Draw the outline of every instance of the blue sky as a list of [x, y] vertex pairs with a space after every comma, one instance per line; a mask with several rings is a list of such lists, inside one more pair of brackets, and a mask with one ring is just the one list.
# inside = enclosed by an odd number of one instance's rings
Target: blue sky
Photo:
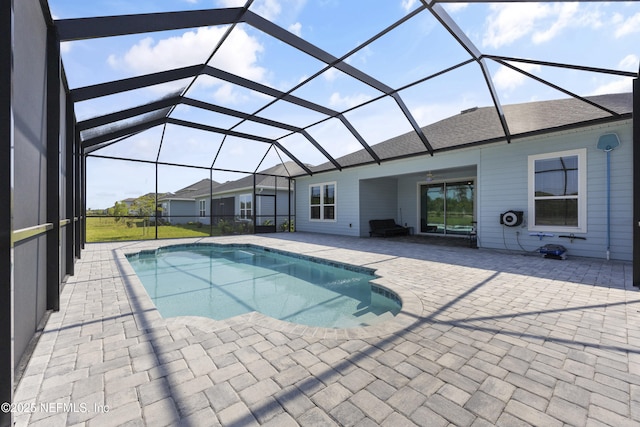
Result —
[[[396, 90], [468, 59], [469, 55], [426, 9], [360, 50], [353, 49], [423, 5], [418, 0], [255, 0], [249, 9], [339, 58], [349, 54], [345, 61]], [[635, 72], [639, 69], [640, 2], [447, 4], [442, 5], [481, 53]], [[63, 43], [63, 64], [72, 88], [204, 63], [228, 28], [221, 26]], [[323, 69], [326, 65], [246, 24], [237, 24], [209, 65], [287, 92]], [[377, 90], [337, 70], [332, 68], [292, 92], [298, 96], [343, 113], [370, 145], [412, 130], [396, 103], [387, 97], [368, 103], [382, 94]], [[473, 107], [491, 105], [491, 98], [477, 63], [473, 63], [398, 92], [421, 127]], [[255, 113], [273, 98], [203, 75], [193, 82], [189, 80], [76, 104], [76, 112], [79, 120], [146, 103], [193, 83], [186, 96], [248, 113]], [[88, 208], [103, 208], [113, 205], [115, 201], [155, 191], [155, 169], [154, 165], [91, 158], [88, 171]], [[54, 19], [244, 6], [240, 0], [91, 0], [49, 0]], [[335, 158], [362, 148], [339, 121], [283, 101], [261, 110], [259, 116], [303, 127]], [[327, 160], [301, 136], [276, 128], [247, 122], [181, 105], [171, 116], [280, 140], [284, 147], [306, 164], [321, 164]], [[167, 126], [158, 160], [174, 163], [210, 167], [221, 144], [223, 136], [175, 126]], [[523, 70], [583, 96], [631, 91], [631, 78], [533, 65], [518, 64]], [[288, 158], [265, 144], [237, 138], [227, 138], [213, 167], [238, 170], [264, 169]], [[562, 93], [491, 61], [487, 61], [501, 103], [506, 104], [566, 97]], [[155, 128], [99, 151], [95, 154], [150, 160], [156, 160], [163, 128]], [[159, 192], [174, 191], [203, 178], [209, 178], [209, 171], [164, 166], [160, 168]], [[213, 180], [224, 181], [241, 176], [214, 171]]]

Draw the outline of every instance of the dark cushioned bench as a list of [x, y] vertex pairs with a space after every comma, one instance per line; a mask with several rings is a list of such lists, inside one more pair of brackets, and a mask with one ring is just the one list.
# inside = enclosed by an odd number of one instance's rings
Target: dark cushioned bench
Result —
[[394, 219], [383, 219], [381, 220], [369, 220], [370, 229], [369, 236], [381, 236], [383, 237], [401, 235], [409, 235], [409, 228], [396, 224]]

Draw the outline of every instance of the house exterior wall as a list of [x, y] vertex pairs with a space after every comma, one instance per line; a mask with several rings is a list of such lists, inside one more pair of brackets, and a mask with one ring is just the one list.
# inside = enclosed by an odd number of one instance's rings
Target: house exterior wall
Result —
[[381, 179], [366, 180], [360, 181], [360, 195], [359, 199], [360, 219], [360, 236], [364, 236], [368, 235], [369, 229], [369, 221], [375, 219], [383, 219], [392, 218], [399, 222], [400, 218], [398, 207], [398, 200], [400, 200], [398, 179], [393, 177], [379, 178]]
[[[418, 226], [417, 183], [424, 180], [427, 170], [463, 167], [477, 164], [479, 157], [479, 150], [461, 150], [456, 152], [440, 153], [436, 156], [421, 156], [385, 162], [380, 165], [375, 164], [345, 169], [340, 172], [319, 173], [312, 176], [298, 177], [296, 181], [296, 230], [355, 236], [369, 236], [369, 219], [379, 219], [392, 218], [398, 223], [406, 224], [416, 230]], [[309, 196], [309, 185], [327, 182], [335, 182], [337, 196], [336, 221], [310, 221]], [[385, 191], [376, 191], [376, 184], [382, 185]]]
[[[527, 140], [516, 141], [509, 145], [488, 147], [482, 150], [479, 168], [479, 204], [478, 235], [481, 247], [521, 250], [534, 250], [547, 243], [564, 245], [570, 255], [602, 258], [606, 256], [607, 217], [606, 212], [606, 154], [595, 146], [602, 134], [613, 132], [617, 134], [622, 144], [610, 153], [611, 161], [611, 259], [631, 260], [632, 254], [632, 125], [629, 121], [608, 126], [600, 126]], [[528, 228], [528, 173], [527, 162], [530, 155], [551, 153], [582, 148], [587, 148], [587, 233], [577, 235], [587, 240], [576, 239], [572, 242], [568, 239], [557, 236], [570, 234], [550, 231], [553, 237], [530, 236]], [[499, 214], [512, 209], [525, 211], [525, 223], [520, 227], [504, 227], [499, 224]]]
[[[211, 214], [210, 216], [211, 208], [211, 199], [208, 197], [201, 199], [197, 199], [194, 204], [194, 207], [196, 216], [195, 221], [196, 221], [202, 224], [209, 225], [211, 221]], [[200, 204], [201, 200], [204, 200], [205, 206], [205, 215], [200, 217]]]
[[191, 222], [199, 221], [197, 210], [198, 206], [197, 203], [192, 200], [171, 200], [169, 206], [169, 212], [167, 216], [162, 217], [174, 224], [184, 224]]
[[[596, 147], [599, 137], [606, 133], [617, 133], [622, 144], [611, 152], [611, 259], [632, 260], [632, 129], [630, 120], [606, 125], [599, 125], [517, 140], [509, 144], [503, 142], [485, 146], [387, 162], [380, 165], [369, 165], [296, 178], [296, 230], [354, 236], [368, 236], [368, 219], [392, 218], [417, 230], [419, 225], [418, 184], [423, 181], [427, 171], [471, 166], [476, 168], [474, 213], [478, 224], [478, 242], [480, 247], [488, 248], [533, 251], [548, 243], [564, 245], [569, 255], [606, 258], [607, 225], [606, 214], [606, 154]], [[528, 160], [531, 155], [544, 154], [586, 148], [587, 182], [587, 233], [575, 235], [587, 240], [560, 238], [565, 232], [550, 232], [554, 237], [530, 236], [528, 226]], [[335, 221], [311, 221], [309, 211], [309, 185], [328, 182], [336, 182], [337, 201]], [[525, 212], [525, 223], [520, 227], [505, 227], [499, 223], [500, 214], [509, 210], [521, 210]], [[461, 175], [457, 178], [475, 178]]]
[[[273, 215], [277, 213], [276, 225], [280, 226], [284, 221], [288, 219], [289, 211], [289, 205], [291, 209], [292, 216], [295, 212], [294, 205], [294, 195], [290, 194], [288, 201], [287, 196], [288, 190], [278, 190], [275, 200], [273, 197], [257, 197], [255, 214], [259, 216], [258, 224], [268, 219], [273, 220]], [[240, 195], [251, 194], [252, 191], [242, 190], [235, 193], [227, 193], [220, 195], [214, 195], [214, 200], [225, 199], [229, 199], [233, 198], [234, 209], [233, 213], [237, 218], [240, 214]], [[208, 198], [206, 199], [206, 217], [197, 219], [202, 223], [209, 224], [210, 218], [210, 202]], [[197, 211], [200, 201], [204, 198], [197, 198], [194, 203], [195, 208]], [[269, 194], [273, 195], [273, 191], [264, 193], [265, 195]]]

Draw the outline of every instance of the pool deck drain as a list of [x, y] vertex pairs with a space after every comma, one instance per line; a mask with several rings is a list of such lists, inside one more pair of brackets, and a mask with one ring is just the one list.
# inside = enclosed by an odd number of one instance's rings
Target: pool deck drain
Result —
[[[286, 233], [269, 236], [241, 236], [163, 241], [89, 244], [62, 291], [60, 312], [51, 314], [15, 394], [15, 406], [32, 409], [13, 414], [17, 426], [216, 425], [250, 426], [387, 425], [481, 426], [486, 425], [640, 425], [640, 293], [632, 285], [631, 263], [573, 258], [561, 261], [529, 255], [365, 238], [351, 238], [302, 233]], [[344, 330], [302, 327], [251, 313], [224, 321], [190, 317], [162, 319], [123, 258], [123, 254], [165, 245], [194, 241], [253, 244], [376, 269], [381, 284], [402, 297], [403, 311], [397, 320], [370, 327]]]

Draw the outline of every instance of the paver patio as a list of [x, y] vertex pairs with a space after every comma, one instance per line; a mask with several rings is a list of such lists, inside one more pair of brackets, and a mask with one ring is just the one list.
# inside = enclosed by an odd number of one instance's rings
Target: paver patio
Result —
[[[559, 261], [534, 255], [366, 238], [353, 238], [301, 233], [266, 235], [164, 241], [88, 244], [76, 266], [76, 275], [68, 280], [61, 294], [61, 310], [50, 317], [16, 391], [16, 425], [45, 426], [175, 425], [194, 426], [287, 426], [352, 425], [489, 426], [640, 425], [640, 292], [632, 286], [632, 263], [575, 258]], [[122, 251], [133, 252], [143, 248], [194, 241], [256, 244], [377, 269], [382, 284], [396, 290], [410, 305], [394, 322], [360, 331], [308, 328], [269, 320], [256, 312], [225, 321], [196, 318], [162, 319], [122, 258]]]

